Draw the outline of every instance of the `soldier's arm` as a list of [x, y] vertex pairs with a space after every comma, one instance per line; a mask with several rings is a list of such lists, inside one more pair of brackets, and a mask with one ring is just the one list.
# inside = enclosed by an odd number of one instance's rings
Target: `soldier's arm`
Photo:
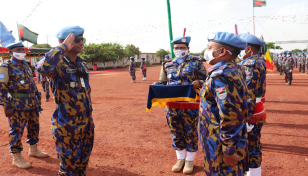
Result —
[[[242, 130], [245, 126], [246, 120], [241, 111], [243, 102], [242, 96], [245, 95], [239, 95], [239, 91], [233, 82], [224, 77], [218, 77], [213, 79], [212, 89], [214, 97], [217, 103], [217, 106], [219, 110], [220, 120], [220, 129], [221, 131], [220, 138], [222, 141], [223, 146], [222, 147], [223, 153], [227, 155], [233, 155], [237, 147], [236, 146], [238, 142], [242, 135]], [[220, 91], [224, 86], [225, 92]]]
[[200, 86], [202, 86], [204, 83], [206, 79], [207, 75], [207, 71], [204, 65], [201, 61], [199, 61], [198, 66], [198, 71], [197, 78], [199, 81]]
[[45, 54], [45, 58], [41, 59], [38, 64], [37, 70], [41, 75], [42, 76], [54, 77], [57, 73], [61, 66], [63, 62], [63, 57], [67, 48], [65, 44], [60, 44], [52, 49], [47, 53]]
[[250, 79], [249, 80], [246, 73], [246, 80], [248, 91], [247, 101], [248, 103], [248, 117], [251, 117], [254, 113], [256, 102], [256, 96], [258, 93], [259, 87], [261, 86], [259, 80], [260, 82], [259, 78], [261, 77], [261, 73], [260, 73], [259, 69], [255, 68], [256, 69], [252, 68], [251, 69], [247, 69], [244, 71], [252, 71], [252, 78]]
[[0, 70], [0, 105], [2, 105], [4, 109], [5, 110], [12, 109], [9, 103], [8, 92], [9, 92], [8, 83], [9, 80], [8, 69], [7, 67], [2, 67], [1, 65]]

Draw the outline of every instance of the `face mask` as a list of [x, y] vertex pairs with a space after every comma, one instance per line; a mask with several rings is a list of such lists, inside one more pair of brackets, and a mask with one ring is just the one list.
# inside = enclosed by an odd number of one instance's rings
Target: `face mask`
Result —
[[181, 59], [188, 55], [188, 50], [174, 50], [174, 53], [177, 58]]
[[287, 57], [290, 57], [292, 55], [287, 55]]
[[206, 50], [204, 53], [204, 57], [206, 61], [208, 64], [213, 60], [219, 57], [220, 56], [216, 57], [213, 56], [213, 52], [220, 50], [222, 48], [215, 50], [216, 51], [212, 51]]
[[243, 50], [240, 52], [239, 59], [241, 60], [245, 59], [244, 58], [248, 53], [245, 52], [245, 50]]
[[13, 52], [13, 56], [17, 59], [20, 60], [24, 60], [26, 55], [26, 53], [19, 53]]

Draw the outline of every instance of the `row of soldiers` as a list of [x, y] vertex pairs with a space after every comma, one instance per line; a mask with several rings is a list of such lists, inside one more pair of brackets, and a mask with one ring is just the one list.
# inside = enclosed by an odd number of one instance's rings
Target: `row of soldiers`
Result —
[[[226, 32], [216, 32], [208, 35], [208, 46], [204, 54], [205, 61], [212, 66], [207, 71], [201, 60], [198, 57], [188, 56], [189, 50], [190, 37], [179, 37], [171, 42], [174, 44], [173, 49], [176, 57], [163, 63], [160, 75], [159, 81], [152, 84], [169, 85], [193, 85], [193, 89], [199, 89], [201, 99], [200, 106], [196, 107], [189, 103], [185, 102], [168, 102], [165, 108], [166, 116], [172, 140], [172, 146], [176, 152], [177, 162], [172, 168], [172, 172], [177, 172], [183, 169], [183, 173], [188, 174], [193, 172], [195, 154], [198, 150], [198, 139], [200, 141], [204, 158], [204, 170], [207, 176], [219, 175], [230, 176], [232, 175], [243, 176], [247, 170], [247, 176], [261, 176], [261, 166], [262, 156], [260, 138], [261, 140], [261, 129], [265, 123], [266, 113], [263, 104], [262, 98], [265, 93], [266, 87], [266, 66], [264, 58], [260, 56], [260, 49], [265, 43], [263, 40], [251, 34], [244, 34], [238, 35]], [[241, 62], [237, 64], [236, 60], [240, 53]]]
[[284, 85], [290, 85], [292, 84], [293, 76], [293, 69], [294, 67], [298, 68], [299, 72], [305, 73], [307, 74], [308, 72], [308, 53], [299, 52], [297, 53], [293, 53], [289, 51], [286, 51], [282, 53], [277, 53], [273, 55], [273, 61], [276, 68], [278, 72], [282, 75], [284, 74], [284, 78], [283, 79], [286, 84]]

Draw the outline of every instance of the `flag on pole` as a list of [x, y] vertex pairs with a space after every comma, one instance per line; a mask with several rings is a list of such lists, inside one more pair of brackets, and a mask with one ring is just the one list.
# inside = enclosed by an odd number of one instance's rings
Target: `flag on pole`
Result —
[[[274, 64], [270, 55], [268, 48], [267, 48], [265, 44], [262, 48], [262, 52], [263, 52], [266, 63], [267, 70], [272, 71], [274, 71]], [[262, 34], [261, 39], [265, 40], [264, 39]]]
[[253, 0], [253, 7], [262, 7], [266, 6], [266, 0]]
[[14, 43], [15, 39], [13, 35], [12, 36], [11, 31], [10, 33], [1, 21], [0, 22], [0, 41], [1, 45], [3, 45], [5, 47], [10, 44], [13, 43]]
[[39, 34], [36, 33], [31, 31], [26, 27], [22, 25], [18, 24], [17, 23], [19, 34], [19, 39], [23, 41], [27, 41], [36, 45], [37, 43], [37, 39]]

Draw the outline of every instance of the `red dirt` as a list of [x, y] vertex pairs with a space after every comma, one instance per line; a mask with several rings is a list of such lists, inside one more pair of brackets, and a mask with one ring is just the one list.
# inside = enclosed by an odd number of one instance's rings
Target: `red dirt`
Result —
[[[182, 173], [174, 173], [170, 170], [176, 160], [175, 151], [171, 148], [172, 143], [163, 108], [154, 107], [151, 113], [146, 113], [146, 106], [147, 94], [149, 85], [157, 80], [159, 76], [160, 66], [148, 67], [147, 81], [141, 81], [141, 72], [137, 69], [137, 84], [130, 84], [131, 79], [127, 71], [120, 70], [95, 74], [91, 74], [91, 81], [95, 128], [95, 139], [94, 146], [87, 172], [88, 176], [117, 176], [121, 175], [130, 176], [147, 175], [151, 176], [162, 175], [182, 175]], [[294, 80], [292, 86], [285, 86], [280, 75], [276, 72], [268, 73], [267, 80], [266, 106], [267, 114], [267, 124], [262, 130], [263, 159], [262, 168], [263, 176], [279, 175], [284, 176], [299, 176], [308, 175], [308, 106], [308, 75], [294, 71]], [[59, 164], [56, 155], [55, 145], [50, 132], [51, 126], [50, 117], [56, 106], [52, 101], [48, 102], [43, 102], [43, 113], [40, 117], [40, 141], [38, 145], [41, 150], [49, 153], [50, 157], [43, 159], [32, 158], [28, 157], [28, 146], [26, 142], [26, 130], [23, 138], [24, 150], [22, 154], [26, 160], [31, 162], [33, 167], [25, 170], [11, 166], [12, 158], [9, 152], [8, 138], [9, 126], [6, 118], [1, 109], [2, 124], [0, 128], [0, 148], [1, 162], [0, 175], [46, 175], [50, 176], [57, 175]], [[203, 171], [203, 159], [201, 150], [198, 150], [193, 175], [205, 175]], [[37, 87], [42, 90], [41, 84]]]

